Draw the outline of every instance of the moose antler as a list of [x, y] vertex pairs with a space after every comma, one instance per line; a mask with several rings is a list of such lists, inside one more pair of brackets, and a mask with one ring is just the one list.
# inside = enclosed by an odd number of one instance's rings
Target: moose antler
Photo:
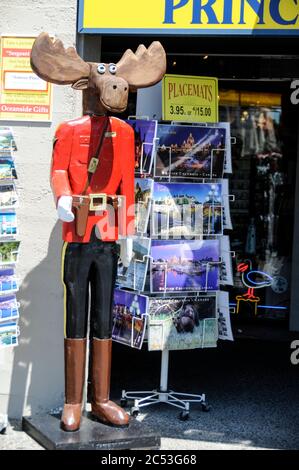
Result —
[[76, 51], [74, 47], [64, 48], [63, 44], [60, 40], [52, 41], [47, 33], [41, 33], [34, 42], [31, 54], [31, 66], [33, 71], [41, 78], [49, 82], [62, 85], [72, 84], [77, 81], [84, 78], [88, 78], [90, 73], [90, 65], [82, 60]]
[[159, 82], [163, 77], [166, 71], [166, 54], [164, 49], [160, 42], [154, 41], [147, 50], [143, 44], [139, 46], [135, 54], [129, 49], [126, 51], [120, 60], [117, 65], [117, 75], [123, 77], [128, 83], [131, 89], [145, 88], [153, 85]]

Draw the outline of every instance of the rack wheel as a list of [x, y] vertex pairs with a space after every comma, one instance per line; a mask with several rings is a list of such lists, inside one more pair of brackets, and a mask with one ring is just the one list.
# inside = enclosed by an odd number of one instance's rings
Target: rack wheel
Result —
[[208, 403], [204, 402], [201, 404], [202, 410], [204, 412], [209, 412], [211, 409], [211, 407]]
[[189, 418], [189, 412], [184, 410], [184, 411], [181, 412], [179, 416], [179, 419], [182, 421], [187, 421]]
[[140, 411], [138, 407], [132, 407], [130, 411], [131, 416], [136, 417], [138, 416], [139, 412]]
[[126, 398], [121, 398], [120, 401], [120, 406], [122, 407], [126, 407], [128, 402]]

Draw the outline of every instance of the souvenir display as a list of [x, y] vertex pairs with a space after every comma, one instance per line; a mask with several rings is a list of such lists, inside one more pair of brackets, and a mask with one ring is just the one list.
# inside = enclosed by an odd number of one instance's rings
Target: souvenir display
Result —
[[219, 291], [217, 295], [218, 297], [217, 301], [218, 307], [218, 329], [219, 339], [232, 341], [234, 340], [231, 325], [230, 313], [229, 308], [229, 293], [224, 291]]
[[[113, 299], [118, 256], [118, 250], [115, 242], [119, 240], [122, 265], [119, 275], [131, 282], [132, 273], [125, 272], [131, 258], [132, 237], [135, 233], [134, 200], [134, 174], [137, 165], [141, 168], [147, 164], [147, 154], [152, 152], [144, 136], [140, 135], [142, 149], [137, 151], [134, 142], [134, 131], [129, 124], [111, 115], [125, 112], [128, 104], [129, 89], [134, 90], [154, 85], [163, 79], [166, 69], [166, 54], [160, 42], [153, 42], [147, 49], [141, 44], [135, 54], [129, 49], [117, 63], [89, 63], [82, 60], [73, 47], [65, 49], [60, 39], [53, 42], [47, 33], [41, 33], [34, 42], [31, 53], [31, 67], [39, 77], [49, 82], [61, 85], [71, 85], [74, 89], [83, 90], [84, 116], [60, 125], [55, 133], [51, 171], [51, 185], [57, 205], [58, 216], [63, 222], [63, 237], [64, 243], [62, 266], [62, 276], [65, 287], [65, 380], [65, 403], [61, 421], [62, 430], [70, 432], [77, 431], [80, 427], [84, 384], [88, 317], [89, 313], [87, 298], [91, 294], [92, 342], [92, 355], [91, 380], [92, 393], [91, 410], [93, 417], [107, 424], [118, 426], [128, 426], [129, 415], [109, 398], [110, 384], [112, 339], [111, 335]], [[135, 245], [134, 260], [138, 281], [143, 289], [139, 267], [144, 262], [137, 257], [142, 254]]]
[[[18, 290], [18, 283], [16, 278], [15, 273], [13, 268], [9, 268], [7, 269], [0, 269], [0, 295], [15, 292]], [[1, 298], [0, 296], [0, 300], [1, 302]]]
[[188, 241], [180, 240], [152, 240], [151, 253], [151, 266], [150, 270], [151, 278], [151, 292], [171, 292], [184, 291], [191, 292], [198, 291], [202, 292], [211, 291], [215, 291], [219, 289], [220, 244], [218, 240], [192, 240]]
[[225, 146], [226, 138], [226, 132], [224, 128], [160, 124], [158, 128], [157, 136], [158, 140], [154, 175], [163, 178], [222, 178], [224, 169]]
[[12, 322], [8, 323], [0, 323], [0, 348], [4, 348], [17, 346], [18, 344], [18, 338], [19, 334], [16, 320]]
[[[216, 318], [216, 296], [198, 296], [196, 297], [176, 297], [154, 298], [150, 299], [149, 308], [149, 328], [148, 347], [150, 351], [155, 350], [179, 350], [199, 348], [206, 346], [204, 340], [210, 344], [211, 340], [210, 335], [210, 327], [204, 323], [204, 319], [212, 319], [214, 322]], [[214, 345], [217, 341], [218, 335], [214, 334]], [[207, 326], [207, 331], [203, 328]], [[215, 329], [214, 333], [217, 333]]]
[[10, 127], [6, 127], [0, 126], [0, 158], [5, 157], [12, 157], [13, 151], [17, 151], [17, 148], [13, 134], [12, 128]]
[[16, 264], [18, 260], [20, 242], [18, 241], [6, 241], [4, 242], [0, 241], [0, 266], [3, 265], [12, 264]]
[[129, 266], [125, 266], [120, 262], [118, 266], [117, 277], [117, 284], [124, 288], [132, 289], [138, 291], [143, 291], [145, 283], [147, 273], [151, 242], [150, 238], [142, 238], [140, 237], [133, 240], [133, 252], [131, 260]]
[[223, 231], [222, 222], [222, 184], [194, 183], [160, 183], [154, 182], [152, 215], [151, 220], [151, 234], [152, 238], [159, 237], [168, 238], [195, 237], [203, 235], [221, 235]]
[[141, 350], [145, 334], [147, 321], [148, 298], [147, 297], [117, 289], [114, 290], [113, 312], [113, 316], [112, 339], [120, 343]]
[[0, 299], [0, 322], [6, 321], [19, 318], [19, 305], [17, 301], [16, 297], [13, 293], [13, 295], [6, 296], [1, 296]]
[[141, 178], [135, 178], [135, 225], [137, 234], [145, 234], [147, 230], [150, 212], [152, 195], [153, 189], [153, 180], [149, 179]]
[[12, 238], [16, 236], [17, 234], [17, 222], [16, 213], [14, 212], [10, 212], [6, 211], [8, 212], [0, 212], [0, 237], [7, 237]]
[[152, 171], [153, 161], [155, 150], [157, 134], [157, 121], [134, 119], [130, 119], [126, 121], [133, 129], [135, 137], [135, 175], [149, 175]]
[[14, 160], [11, 158], [0, 158], [0, 182], [8, 182], [9, 180], [13, 180], [17, 179], [17, 175], [15, 167]]
[[2, 210], [15, 209], [18, 205], [18, 198], [15, 186], [14, 184], [3, 184], [1, 185], [0, 186], [0, 211]]

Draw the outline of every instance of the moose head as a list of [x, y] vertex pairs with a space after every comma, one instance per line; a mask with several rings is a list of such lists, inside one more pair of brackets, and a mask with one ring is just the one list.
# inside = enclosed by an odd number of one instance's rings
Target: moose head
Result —
[[49, 82], [61, 85], [71, 85], [75, 90], [84, 90], [84, 107], [98, 114], [102, 114], [108, 111], [118, 113], [124, 112], [127, 106], [129, 90], [134, 91], [140, 88], [149, 87], [159, 82], [164, 76], [166, 69], [166, 54], [160, 42], [154, 41], [147, 50], [144, 45], [140, 45], [135, 54], [129, 49], [123, 55], [119, 62], [114, 64], [84, 62], [80, 57], [73, 46], [65, 49], [60, 39], [53, 42], [47, 33], [41, 33], [34, 42], [31, 54], [31, 68], [41, 78]]

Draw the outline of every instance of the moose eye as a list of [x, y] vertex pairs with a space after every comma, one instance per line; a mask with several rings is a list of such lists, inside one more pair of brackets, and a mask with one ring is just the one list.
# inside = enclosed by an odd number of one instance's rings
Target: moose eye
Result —
[[111, 63], [109, 66], [109, 71], [111, 74], [115, 74], [117, 70], [117, 68], [115, 64]]
[[98, 73], [103, 74], [106, 72], [106, 68], [105, 64], [102, 63], [98, 65], [97, 69]]

